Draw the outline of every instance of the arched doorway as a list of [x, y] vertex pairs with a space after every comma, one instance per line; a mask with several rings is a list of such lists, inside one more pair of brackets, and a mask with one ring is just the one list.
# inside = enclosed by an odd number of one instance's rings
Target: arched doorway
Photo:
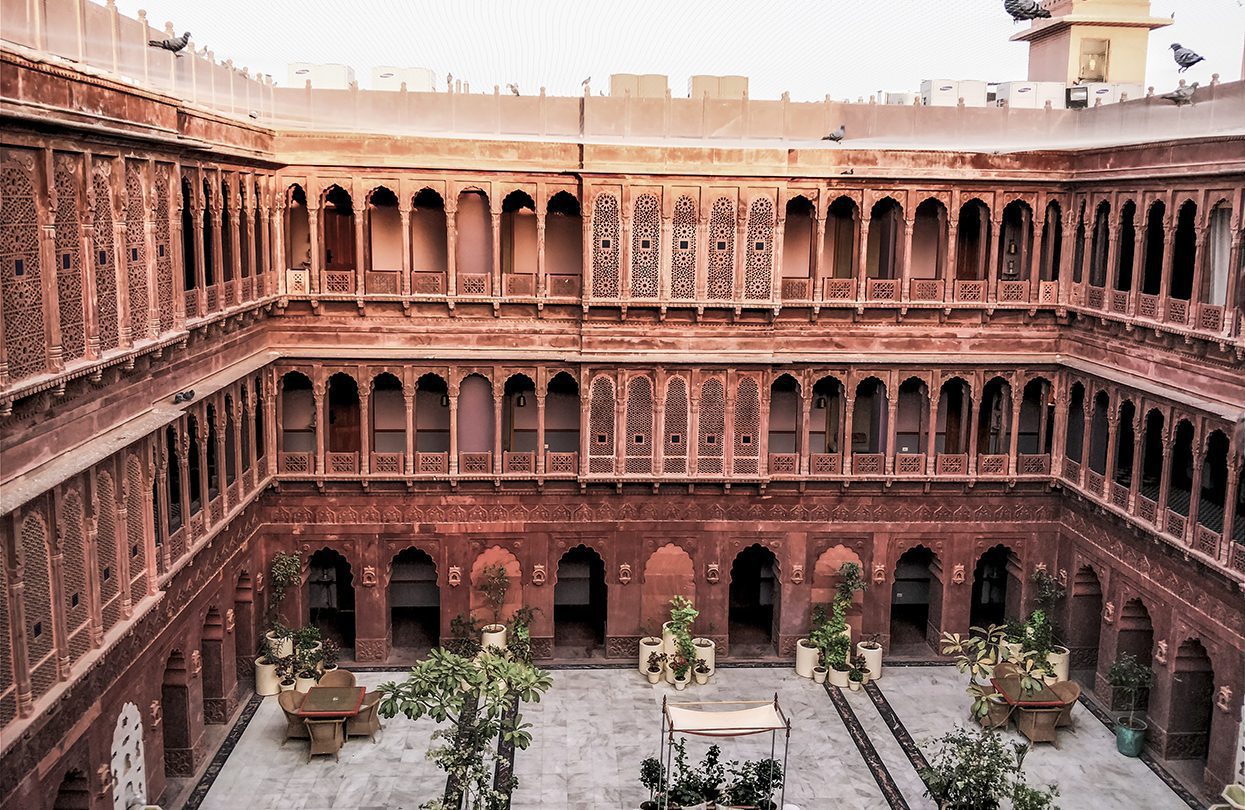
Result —
[[181, 651], [175, 649], [169, 654], [162, 678], [161, 695], [163, 746], [166, 776], [189, 777], [193, 772], [193, 741], [191, 737], [191, 713], [189, 691], [189, 674], [185, 657]]
[[404, 659], [420, 659], [440, 642], [440, 604], [436, 567], [431, 557], [421, 549], [406, 547], [393, 558], [388, 588], [388, 597], [390, 612], [391, 658]]
[[1087, 565], [1081, 567], [1074, 575], [1068, 597], [1068, 615], [1065, 642], [1070, 651], [1072, 675], [1092, 689], [1097, 668], [1103, 604], [1101, 583], [1093, 568]]
[[728, 615], [729, 651], [732, 657], [757, 657], [772, 654], [778, 610], [779, 592], [776, 579], [776, 558], [771, 551], [758, 545], [752, 545], [739, 552], [732, 565], [730, 577]]
[[204, 721], [211, 724], [220, 724], [226, 722], [226, 703], [223, 655], [224, 626], [221, 612], [213, 606], [208, 612], [203, 625], [200, 648], [202, 663], [202, 694]]
[[672, 543], [664, 545], [652, 553], [644, 566], [641, 589], [641, 630], [645, 636], [660, 636], [663, 623], [669, 619], [671, 598], [680, 594], [695, 603], [696, 592], [694, 566], [690, 556], [683, 548]]
[[87, 778], [81, 770], [73, 769], [66, 773], [59, 786], [53, 805], [53, 810], [91, 810], [91, 796]]
[[1019, 561], [1015, 554], [1004, 545], [997, 545], [980, 555], [975, 568], [970, 613], [970, 625], [981, 627], [1003, 623], [1007, 617], [1019, 617], [1021, 584], [1018, 577]]
[[604, 644], [606, 635], [607, 599], [604, 562], [597, 552], [580, 544], [566, 552], [558, 562], [556, 583], [554, 590], [554, 644], [557, 657], [590, 657]]
[[[1117, 642], [1117, 656], [1127, 653], [1133, 655], [1141, 665], [1148, 667], [1152, 666], [1153, 638], [1153, 627], [1149, 612], [1140, 599], [1132, 599], [1124, 604], [1117, 622], [1118, 631]], [[1148, 708], [1149, 690], [1145, 689], [1138, 693], [1136, 707], [1139, 712]], [[1113, 696], [1113, 709], [1121, 710], [1127, 707], [1120, 696]]]
[[343, 651], [344, 657], [348, 648], [352, 656], [355, 639], [355, 618], [354, 591], [350, 565], [340, 553], [331, 549], [321, 549], [313, 553], [309, 561], [309, 573], [307, 582], [308, 594], [309, 623], [319, 628], [324, 637], [333, 639]]
[[1174, 659], [1170, 703], [1171, 708], [1165, 750], [1168, 760], [1180, 760], [1177, 766], [1193, 784], [1202, 784], [1210, 745], [1212, 723], [1214, 719], [1214, 693], [1215, 673], [1207, 652], [1198, 639], [1188, 639], [1179, 646]]
[[931, 635], [936, 635], [940, 626], [941, 584], [932, 573], [938, 557], [926, 546], [917, 546], [906, 551], [897, 561], [891, 593], [890, 636], [889, 650], [891, 655], [913, 655], [924, 657], [931, 651], [926, 640]]
[[254, 676], [254, 668], [252, 663], [256, 646], [254, 638], [254, 599], [253, 580], [248, 572], [244, 571], [239, 575], [235, 585], [234, 604], [234, 649], [239, 683], [252, 683]]

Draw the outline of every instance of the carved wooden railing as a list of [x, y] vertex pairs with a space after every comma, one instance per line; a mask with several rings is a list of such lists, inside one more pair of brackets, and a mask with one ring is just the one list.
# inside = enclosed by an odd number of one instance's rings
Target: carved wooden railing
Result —
[[411, 292], [415, 295], [444, 295], [446, 291], [445, 273], [438, 271], [413, 271], [411, 278]]
[[868, 300], [883, 301], [893, 301], [898, 300], [898, 281], [893, 279], [878, 279], [868, 278], [866, 286], [866, 296]]
[[998, 301], [1006, 303], [1019, 303], [1028, 302], [1030, 295], [1030, 283], [1027, 281], [1001, 281], [998, 286]]
[[370, 470], [371, 474], [396, 475], [404, 473], [404, 464], [405, 454], [401, 452], [371, 452], [370, 457]]
[[967, 454], [960, 454], [938, 453], [935, 459], [935, 473], [938, 475], [967, 475], [968, 471], [968, 458]]
[[1158, 319], [1159, 313], [1159, 296], [1142, 293], [1138, 295], [1138, 301], [1137, 312], [1138, 316], [1150, 319]]
[[536, 291], [535, 276], [530, 274], [508, 274], [504, 276], [504, 293], [508, 296], [516, 296], [527, 297], [534, 296]]
[[799, 455], [792, 453], [770, 453], [768, 459], [768, 474], [772, 476], [790, 476], [799, 474]]
[[1041, 281], [1039, 284], [1039, 302], [1043, 304], [1056, 304], [1058, 301], [1058, 282], [1054, 281]]
[[836, 475], [840, 474], [842, 469], [841, 462], [841, 454], [835, 453], [815, 453], [810, 455], [810, 474], [814, 476], [819, 476]]
[[1109, 502], [1114, 506], [1124, 511], [1128, 511], [1129, 493], [1129, 487], [1122, 484], [1116, 481], [1111, 481], [1109, 488]]
[[1187, 521], [1186, 517], [1169, 508], [1166, 515], [1164, 529], [1166, 533], [1180, 539], [1184, 538]]
[[954, 296], [956, 301], [961, 302], [984, 302], [985, 298], [986, 282], [983, 280], [956, 280], [954, 286]]
[[1199, 551], [1213, 558], [1218, 558], [1221, 537], [1220, 533], [1213, 530], [1206, 526], [1199, 524], [1196, 528], [1194, 543], [1194, 547]]
[[373, 294], [396, 295], [400, 293], [400, 271], [390, 270], [373, 270], [365, 272], [365, 292]]
[[1066, 458], [1065, 457], [1062, 468], [1062, 477], [1067, 480], [1074, 483], [1078, 483], [1080, 478], [1081, 466], [1079, 462]]
[[1168, 302], [1167, 321], [1182, 325], [1188, 323], [1189, 309], [1189, 300], [1171, 299]]
[[999, 454], [979, 454], [977, 461], [977, 474], [980, 476], [1005, 476], [1009, 473], [1008, 466], [1008, 456]]
[[910, 299], [917, 301], [937, 301], [941, 300], [943, 293], [943, 281], [940, 279], [913, 279], [910, 283]]
[[359, 452], [326, 452], [326, 463], [327, 471], [331, 474], [357, 474], [359, 470]]
[[856, 298], [856, 279], [848, 279], [832, 278], [823, 280], [823, 299], [831, 301], [848, 301]]
[[1101, 287], [1090, 286], [1087, 291], [1086, 296], [1086, 306], [1093, 309], [1104, 309], [1106, 293], [1105, 289]]
[[885, 471], [885, 455], [881, 453], [854, 453], [851, 458], [852, 475], [882, 475]]
[[1051, 458], [1049, 454], [1025, 454], [1021, 453], [1018, 459], [1018, 474], [1025, 475], [1049, 475], [1051, 467]]
[[1085, 489], [1095, 495], [1100, 497], [1103, 495], [1103, 491], [1105, 480], [1103, 475], [1091, 469], [1085, 470]]
[[324, 280], [323, 292], [328, 294], [347, 295], [355, 295], [355, 270], [325, 270], [323, 274]]
[[521, 452], [503, 451], [503, 473], [522, 473], [535, 474], [535, 452]]
[[783, 301], [808, 301], [811, 297], [812, 281], [808, 278], [783, 278], [781, 285], [781, 295]]
[[457, 277], [457, 291], [459, 295], [467, 295], [488, 296], [490, 291], [489, 276], [486, 274], [466, 274], [460, 273]]
[[926, 457], [925, 453], [901, 453], [895, 455], [895, 464], [894, 471], [896, 475], [925, 475]]
[[448, 452], [417, 452], [415, 472], [419, 474], [436, 474], [443, 475], [448, 474], [448, 462], [449, 456]]
[[1157, 503], [1140, 494], [1136, 498], [1136, 515], [1144, 521], [1154, 524], [1157, 520]]
[[1224, 307], [1213, 305], [1200, 305], [1198, 309], [1198, 316], [1196, 328], [1203, 330], [1217, 332], [1222, 331], [1224, 322]]
[[309, 474], [314, 472], [313, 454], [309, 452], [284, 452], [279, 454], [279, 468], [281, 473], [298, 474]]
[[492, 451], [459, 453], [459, 473], [470, 475], [486, 475], [492, 473]]
[[580, 297], [581, 281], [579, 276], [555, 275], [547, 276], [548, 295], [553, 297], [576, 298]]
[[286, 290], [288, 295], [305, 295], [310, 292], [309, 279], [309, 271], [304, 268], [287, 269], [286, 278]]
[[546, 452], [546, 475], [574, 475], [578, 473], [578, 452]]
[[1117, 314], [1127, 314], [1129, 311], [1129, 303], [1130, 295], [1129, 291], [1112, 290], [1110, 300], [1110, 312]]

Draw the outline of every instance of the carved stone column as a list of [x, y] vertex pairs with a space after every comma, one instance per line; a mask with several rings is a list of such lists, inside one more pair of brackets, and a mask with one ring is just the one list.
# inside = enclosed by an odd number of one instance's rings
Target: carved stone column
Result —
[[703, 301], [707, 299], [707, 281], [709, 246], [709, 222], [710, 210], [702, 206], [699, 211], [697, 222], [696, 251], [695, 263], [696, 267], [696, 301]]
[[1051, 457], [1051, 473], [1054, 478], [1061, 478], [1065, 456], [1067, 428], [1070, 406], [1070, 385], [1066, 379], [1060, 383], [1060, 390], [1056, 399], [1056, 406], [1052, 434], [1054, 438], [1053, 445], [1049, 450]]
[[955, 281], [957, 273], [958, 252], [958, 220], [952, 219], [948, 216], [948, 229], [946, 263], [943, 281], [942, 301], [949, 302], [954, 299]]
[[1157, 507], [1158, 523], [1161, 528], [1166, 528], [1166, 514], [1169, 497], [1171, 480], [1171, 466], [1170, 462], [1175, 438], [1175, 431], [1165, 421], [1164, 430], [1162, 457], [1162, 472]]
[[1196, 429], [1194, 438], [1193, 471], [1188, 519], [1185, 531], [1184, 542], [1190, 546], [1196, 539], [1202, 489], [1202, 484], [1206, 452], [1206, 446], [1201, 434], [1202, 430]]
[[866, 299], [868, 264], [868, 238], [870, 226], [870, 220], [865, 218], [863, 210], [861, 215], [856, 278], [856, 301], [862, 301]]
[[57, 262], [55, 215], [57, 200], [55, 186], [55, 172], [53, 156], [50, 148], [42, 151], [43, 175], [46, 182], [42, 193], [35, 193], [34, 199], [40, 236], [39, 245], [40, 278], [44, 317], [45, 338], [47, 345], [47, 371], [56, 372], [63, 368], [63, 350], [60, 326], [60, 312], [57, 275], [62, 271]]
[[[30, 717], [33, 707], [33, 692], [30, 671], [26, 633], [15, 633], [11, 652], [13, 660], [13, 671], [17, 689], [18, 713], [20, 717]], [[24, 568], [20, 565], [10, 568], [8, 554], [0, 555], [0, 570], [8, 579], [8, 608], [13, 628], [24, 628], [28, 625], [25, 616], [24, 579]]]
[[366, 203], [360, 211], [356, 211], [354, 218], [355, 257], [356, 289], [356, 295], [361, 296], [366, 293], [365, 273], [369, 266], [369, 257], [370, 253], [369, 242], [365, 238], [365, 220], [370, 219], [371, 205]]
[[[546, 212], [542, 209], [536, 212], [537, 224], [537, 252], [536, 285], [535, 293], [538, 299], [546, 298], [547, 282], [546, 256], [545, 251], [546, 227]], [[538, 455], [543, 456], [543, 452], [538, 448]]]
[[1144, 425], [1140, 424], [1140, 416], [1142, 409], [1135, 409], [1132, 417], [1129, 422], [1133, 438], [1133, 452], [1130, 473], [1130, 479], [1128, 503], [1128, 510], [1130, 514], [1136, 514], [1136, 500], [1140, 488], [1142, 469], [1142, 462], [1144, 446]]
[[798, 451], [799, 455], [799, 461], [798, 472], [805, 477], [810, 474], [810, 457], [811, 451], [810, 444], [811, 410], [814, 397], [811, 386], [802, 394], [801, 401], [801, 415]]
[[[816, 219], [814, 265], [810, 273], [811, 281], [811, 299], [816, 302], [820, 302], [823, 297], [824, 278], [831, 276], [825, 272], [825, 236], [827, 217], [824, 212], [819, 211]], [[804, 462], [807, 462], [807, 452], [804, 452]], [[833, 260], [831, 264], [831, 272], [833, 265]], [[807, 474], [807, 469], [803, 470]]]
[[543, 476], [545, 472], [547, 447], [546, 446], [546, 395], [538, 388], [535, 394], [537, 409], [537, 433], [535, 467], [536, 472], [538, 476]]
[[308, 237], [310, 245], [311, 266], [309, 272], [309, 286], [312, 294], [318, 294], [323, 289], [321, 276], [323, 264], [323, 241], [319, 221], [319, 208], [311, 206], [312, 198], [309, 193], [307, 197], [308, 201], [307, 213], [308, 219]]
[[[986, 224], [989, 229], [989, 234], [987, 239], [983, 241], [983, 261], [987, 283], [987, 301], [994, 303], [998, 300], [998, 285], [1000, 272], [1001, 250], [1000, 240], [1002, 220], [994, 219], [989, 219]], [[990, 246], [987, 251], [986, 245]]]
[[[1115, 481], [1116, 459], [1119, 429], [1119, 417], [1117, 404], [1112, 402], [1107, 416], [1108, 428], [1106, 455], [1104, 470], [1104, 492], [1094, 494], [1109, 502], [1112, 485]], [[1092, 435], [1092, 410], [1090, 420]]]
[[911, 278], [914, 219], [904, 219], [904, 236], [901, 278], [899, 288], [899, 300], [908, 301], [910, 297], [909, 287]]
[[690, 406], [688, 427], [687, 448], [688, 459], [687, 464], [688, 476], [694, 478], [698, 471], [699, 451], [700, 406], [699, 387], [695, 385], [695, 378], [688, 378], [688, 390]]
[[893, 395], [888, 397], [887, 408], [887, 422], [885, 454], [885, 472], [889, 475], [894, 474], [897, 437], [897, 410], [899, 395], [898, 386], [895, 386]]
[[445, 202], [445, 211], [447, 235], [447, 271], [446, 288], [447, 296], [451, 298], [455, 297], [457, 293], [456, 248], [457, 237], [456, 216], [456, 199], [448, 196]]
[[[65, 681], [69, 679], [71, 668], [65, 610], [67, 603], [64, 581], [64, 559], [63, 548], [65, 539], [59, 526], [53, 533], [49, 557], [50, 581], [50, 606], [52, 641], [56, 654], [56, 670], [58, 680]], [[59, 506], [60, 497], [54, 499]]]
[[327, 406], [326, 399], [326, 383], [321, 377], [321, 372], [317, 371], [316, 378], [313, 382], [313, 427], [315, 431], [315, 442], [316, 448], [315, 471], [319, 476], [323, 476], [327, 470], [326, 463], [326, 438], [325, 434], [328, 424], [325, 412]]
[[503, 462], [502, 409], [506, 401], [503, 382], [503, 389], [494, 391], [493, 397], [494, 401], [493, 416], [494, 423], [493, 430], [494, 434], [493, 441], [493, 460], [492, 465], [494, 475], [501, 475], [503, 468]]
[[[927, 424], [925, 448], [926, 462], [926, 475], [931, 476], [935, 473], [937, 429], [937, 419], [941, 390], [936, 391], [932, 383], [927, 390]], [[937, 382], [937, 377], [931, 377], [932, 381]]]
[[[414, 474], [415, 468], [417, 417], [416, 411], [417, 391], [417, 384], [403, 384], [403, 392], [405, 415], [405, 474], [409, 476]], [[409, 272], [405, 276], [409, 279]]]
[[459, 470], [458, 425], [458, 404], [459, 386], [456, 381], [448, 386], [449, 406], [450, 410], [449, 463], [449, 475], [457, 475]]
[[411, 295], [412, 253], [412, 239], [410, 218], [411, 214], [411, 201], [409, 197], [401, 197], [399, 201], [398, 213], [399, 213], [402, 238], [402, 252], [400, 294], [404, 297]]
[[853, 451], [852, 432], [854, 425], [854, 407], [855, 397], [854, 392], [849, 383], [844, 385], [844, 409], [840, 416], [840, 427], [842, 435], [840, 446], [840, 455], [843, 475], [848, 476], [852, 474]]
[[1238, 453], [1233, 447], [1229, 451], [1228, 477], [1224, 509], [1221, 540], [1219, 550], [1219, 562], [1225, 566], [1230, 563], [1230, 556], [1234, 541], [1233, 536], [1236, 520], [1236, 507], [1239, 496], [1239, 489], [1241, 466], [1241, 460]]
[[359, 471], [362, 476], [367, 476], [371, 473], [370, 462], [371, 448], [372, 416], [370, 406], [370, 399], [371, 395], [370, 384], [366, 384], [359, 389], [360, 411], [360, 452]]
[[1011, 408], [1009, 428], [1009, 472], [1013, 476], [1017, 475], [1019, 470], [1018, 457], [1018, 444], [1021, 408], [1023, 401], [1023, 389], [1018, 390], [1014, 378], [1009, 386], [1011, 395]]
[[1170, 296], [1172, 268], [1174, 262], [1175, 240], [1176, 228], [1174, 224], [1174, 218], [1169, 207], [1165, 210], [1164, 219], [1164, 248], [1160, 284], [1160, 293], [1158, 305], [1158, 320], [1166, 321]]

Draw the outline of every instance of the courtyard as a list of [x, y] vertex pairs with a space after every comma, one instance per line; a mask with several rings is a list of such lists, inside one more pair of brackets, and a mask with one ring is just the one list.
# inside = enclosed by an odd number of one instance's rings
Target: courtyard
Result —
[[[532, 747], [516, 753], [515, 767], [520, 783], [511, 806], [517, 810], [558, 807], [580, 810], [636, 807], [649, 796], [638, 780], [640, 761], [658, 753], [662, 697], [675, 701], [762, 700], [776, 696], [792, 724], [785, 804], [800, 809], [932, 808], [917, 770], [933, 739], [963, 722], [967, 711], [966, 678], [948, 665], [887, 666], [881, 679], [860, 692], [826, 688], [799, 677], [788, 667], [721, 667], [709, 683], [678, 692], [666, 684], [651, 685], [633, 668], [554, 668], [552, 686], [540, 703], [524, 706], [524, 720], [534, 726]], [[266, 697], [244, 710], [239, 724], [186, 803], [186, 810], [388, 808], [411, 810], [442, 794], [446, 777], [426, 756], [435, 724], [430, 720], [389, 719], [374, 744], [363, 738], [348, 741], [337, 760], [319, 757], [308, 763], [305, 740], [282, 741], [286, 726], [275, 697]], [[1024, 762], [1030, 785], [1058, 784], [1060, 808], [1164, 810], [1191, 806], [1142, 761], [1117, 754], [1113, 733], [1083, 703], [1074, 709], [1074, 726], [1060, 730], [1058, 746], [1036, 745]], [[723, 760], [769, 757], [771, 737], [767, 734], [721, 740]], [[403, 671], [358, 671], [358, 683], [368, 688], [404, 677]], [[691, 740], [687, 746], [691, 759], [700, 758], [707, 744]], [[781, 760], [783, 740], [779, 735], [776, 756]], [[1012, 729], [1004, 736], [1021, 741]]]

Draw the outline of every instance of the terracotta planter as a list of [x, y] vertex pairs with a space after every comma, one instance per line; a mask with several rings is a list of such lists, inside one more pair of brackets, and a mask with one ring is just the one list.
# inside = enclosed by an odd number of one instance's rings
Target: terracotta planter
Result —
[[817, 666], [812, 669], [811, 676], [815, 683], [820, 684], [824, 684], [827, 678], [828, 672], [825, 667]]
[[882, 672], [882, 657], [883, 651], [880, 645], [874, 648], [866, 647], [863, 641], [857, 645], [857, 653], [864, 656], [868, 673], [868, 679], [873, 680], [880, 679]]
[[648, 659], [651, 653], [662, 651], [663, 642], [660, 637], [642, 637], [639, 642], [638, 663], [639, 671], [643, 674], [648, 674]]
[[650, 684], [658, 684], [662, 677], [662, 669], [656, 670], [646, 670], [645, 673]]
[[849, 681], [849, 671], [830, 668], [827, 675], [827, 679], [832, 686], [843, 688], [848, 687]]
[[255, 669], [255, 690], [257, 694], [265, 696], [275, 695], [280, 692], [280, 680], [276, 673], [276, 666], [262, 656], [255, 659], [254, 663]]
[[818, 665], [819, 655], [819, 650], [806, 639], [802, 638], [797, 641], [796, 649], [795, 670], [798, 676], [806, 678], [812, 678], [814, 674], [814, 668]]
[[292, 637], [286, 637], [278, 640], [270, 630], [269, 632], [265, 633], [265, 637], [274, 655], [279, 658], [285, 658], [293, 654], [293, 641]]
[[491, 647], [502, 649], [506, 648], [506, 627], [501, 624], [489, 624], [482, 628], [481, 646], [484, 648]]
[[716, 654], [716, 643], [710, 639], [704, 638], [693, 638], [693, 645], [695, 649], [696, 660], [704, 660], [709, 670], [710, 676], [715, 672]]

